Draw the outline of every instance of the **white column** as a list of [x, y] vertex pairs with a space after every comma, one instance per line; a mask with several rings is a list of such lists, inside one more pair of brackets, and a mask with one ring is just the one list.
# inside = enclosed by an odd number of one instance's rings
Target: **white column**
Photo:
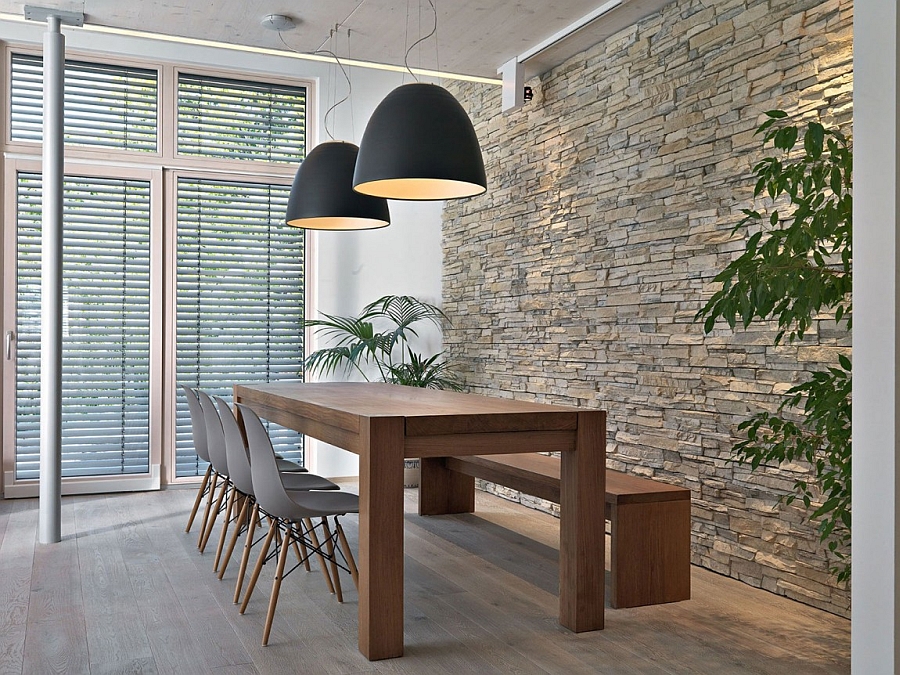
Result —
[[890, 675], [898, 671], [898, 593], [900, 589], [898, 487], [898, 351], [900, 347], [898, 336], [898, 210], [898, 83], [897, 50], [898, 22], [897, 3], [880, 0], [856, 0], [854, 7], [854, 244], [853, 409], [852, 640], [852, 672], [856, 675]]
[[44, 37], [43, 68], [43, 133], [42, 200], [41, 360], [39, 522], [39, 543], [58, 543], [61, 539], [61, 463], [62, 303], [63, 187], [64, 153], [63, 122], [65, 38], [60, 31], [60, 19], [54, 15], [47, 18], [48, 30]]

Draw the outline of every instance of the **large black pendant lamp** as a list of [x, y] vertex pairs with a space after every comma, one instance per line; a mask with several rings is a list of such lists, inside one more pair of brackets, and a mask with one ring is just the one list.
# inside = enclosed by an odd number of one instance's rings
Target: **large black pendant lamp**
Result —
[[353, 175], [359, 149], [355, 144], [337, 141], [329, 141], [316, 146], [301, 163], [293, 181], [286, 213], [286, 221], [288, 225], [310, 229], [325, 230], [357, 230], [381, 228], [391, 224], [387, 200], [355, 192], [352, 188]]
[[403, 85], [393, 90], [375, 109], [362, 137], [353, 180], [353, 189], [366, 195], [402, 200], [441, 200], [473, 196], [485, 192], [487, 183], [482, 155], [474, 128], [463, 107], [446, 89], [436, 85], [417, 82]]

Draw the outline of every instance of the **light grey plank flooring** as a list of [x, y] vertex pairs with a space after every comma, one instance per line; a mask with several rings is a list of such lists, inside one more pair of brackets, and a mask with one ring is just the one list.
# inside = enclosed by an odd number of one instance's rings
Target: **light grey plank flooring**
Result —
[[[49, 545], [36, 544], [34, 550], [22, 669], [24, 673], [61, 674], [90, 672], [82, 592], [82, 584], [75, 531], [74, 500], [67, 500], [63, 503], [61, 524], [63, 535], [61, 543]], [[30, 537], [33, 542], [35, 535], [31, 531]]]
[[[346, 601], [341, 605], [328, 593], [319, 569], [294, 571], [283, 584], [269, 647], [259, 645], [275, 565], [266, 565], [245, 616], [231, 603], [238, 562], [232, 561], [222, 582], [211, 572], [218, 527], [205, 554], [196, 553], [197, 523], [189, 535], [182, 532], [195, 492], [186, 488], [160, 492], [64, 498], [62, 544], [47, 546], [36, 545], [37, 500], [0, 501], [0, 675], [30, 673], [215, 673], [221, 675], [274, 675], [282, 673], [452, 675], [491, 673], [543, 674], [783, 674], [831, 675], [849, 672], [849, 621], [697, 568], [693, 570], [693, 600], [672, 605], [607, 611], [606, 630], [576, 635], [557, 625], [558, 520], [489, 495], [478, 494], [478, 514], [427, 518], [416, 516], [416, 491], [406, 491], [406, 534], [405, 657], [371, 664], [356, 649], [357, 595], [348, 574], [342, 578]], [[357, 519], [343, 519], [351, 545], [357, 543]]]
[[21, 673], [23, 661], [27, 618], [34, 555], [37, 518], [36, 502], [0, 501], [0, 510], [3, 514], [3, 535], [0, 539], [0, 622], [0, 675], [8, 675]]

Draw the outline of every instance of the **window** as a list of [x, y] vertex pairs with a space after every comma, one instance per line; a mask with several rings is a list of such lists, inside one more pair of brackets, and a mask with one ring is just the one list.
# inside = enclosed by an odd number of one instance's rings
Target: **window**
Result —
[[178, 120], [177, 145], [179, 154], [232, 159], [290, 163], [299, 163], [305, 156], [305, 144], [306, 89], [301, 87], [280, 86], [180, 73], [178, 81]]
[[[303, 377], [306, 259], [304, 231], [284, 225], [283, 218], [293, 174], [306, 153], [308, 86], [185, 71], [168, 64], [101, 63], [85, 57], [65, 62], [65, 141], [77, 149], [67, 157], [64, 203], [63, 492], [151, 488], [159, 485], [161, 466], [168, 480], [193, 476], [206, 470], [193, 451], [188, 412], [179, 384], [199, 386], [230, 399], [232, 383]], [[4, 266], [17, 271], [17, 283], [5, 285], [6, 331], [14, 335], [13, 366], [4, 369], [4, 396], [15, 405], [5, 406], [3, 456], [6, 497], [35, 494], [39, 468], [40, 204], [39, 144], [42, 139], [42, 56], [18, 51], [11, 54], [9, 115], [4, 122], [6, 195], [4, 202]], [[298, 433], [272, 425], [270, 431], [279, 453], [302, 462], [304, 441]]]
[[[286, 185], [179, 177], [176, 184], [177, 240], [176, 327], [176, 370], [179, 383], [192, 385], [230, 396], [232, 383], [296, 378], [301, 371], [304, 352], [302, 322], [304, 315], [304, 231], [282, 225], [289, 189]], [[241, 161], [258, 160], [287, 163], [298, 163], [305, 155], [306, 88], [282, 86], [182, 73], [178, 77], [177, 153]], [[179, 400], [176, 416], [176, 476], [198, 475], [206, 469], [193, 451], [187, 402]], [[268, 425], [278, 453], [302, 462], [302, 438], [293, 431]]]
[[[179, 177], [177, 184], [177, 318], [176, 345], [178, 382], [230, 397], [232, 383], [295, 379], [301, 371], [304, 354], [302, 320], [304, 316], [304, 231], [281, 224], [289, 193], [287, 186]], [[193, 450], [187, 402], [180, 401], [176, 424], [177, 442], [176, 469], [178, 476], [197, 475], [206, 470]], [[286, 458], [302, 460], [302, 438], [292, 431], [270, 424], [270, 434], [277, 451]]]
[[[69, 176], [64, 182], [63, 309], [62, 476], [133, 474], [149, 472], [149, 445], [150, 187], [148, 182]], [[18, 309], [16, 391], [16, 479], [39, 477], [41, 222], [41, 175], [19, 172], [17, 183], [17, 212]]]
[[[67, 61], [65, 66], [64, 135], [67, 144], [104, 147], [146, 152], [157, 152], [157, 74], [155, 70], [73, 61]], [[43, 89], [42, 57], [24, 54], [13, 54], [11, 78], [11, 137], [13, 141], [42, 142]]]

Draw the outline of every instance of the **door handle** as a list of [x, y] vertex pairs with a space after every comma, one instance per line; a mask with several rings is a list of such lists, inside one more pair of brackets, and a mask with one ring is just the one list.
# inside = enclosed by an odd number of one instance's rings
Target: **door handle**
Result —
[[9, 360], [11, 359], [12, 349], [12, 344], [15, 339], [15, 333], [12, 331], [7, 331], [6, 336], [5, 347], [6, 359]]

